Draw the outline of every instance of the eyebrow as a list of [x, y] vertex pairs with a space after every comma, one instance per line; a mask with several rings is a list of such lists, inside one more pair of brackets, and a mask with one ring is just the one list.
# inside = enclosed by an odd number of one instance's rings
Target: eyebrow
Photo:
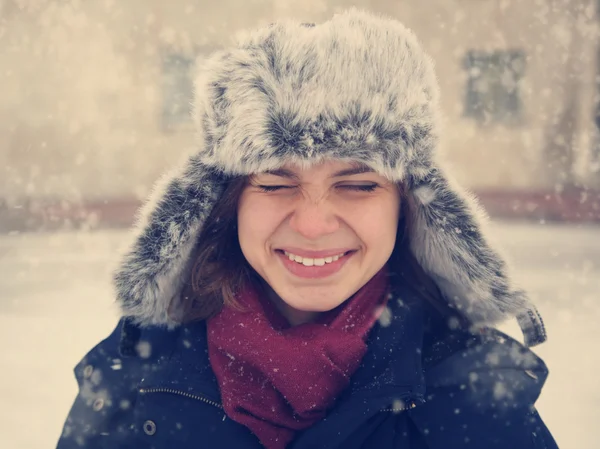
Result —
[[[329, 177], [332, 178], [341, 177], [374, 172], [374, 170], [367, 166], [362, 164], [357, 166], [346, 169], [334, 173]], [[300, 180], [297, 174], [290, 170], [282, 168], [278, 168], [280, 169], [269, 170], [263, 173], [291, 179], [296, 180]]]
[[365, 165], [360, 165], [347, 169], [339, 171], [333, 174], [332, 177], [339, 177], [348, 176], [365, 173], [371, 173], [375, 171], [371, 168]]
[[278, 169], [270, 170], [265, 171], [264, 174], [267, 174], [281, 177], [288, 178], [295, 180], [299, 179], [297, 175], [293, 172], [289, 170], [281, 168]]

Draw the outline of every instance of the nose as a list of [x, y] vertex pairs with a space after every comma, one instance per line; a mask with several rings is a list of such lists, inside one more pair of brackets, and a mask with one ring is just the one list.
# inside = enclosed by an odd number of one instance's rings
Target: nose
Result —
[[340, 226], [339, 221], [331, 207], [326, 201], [317, 202], [306, 200], [297, 206], [292, 215], [289, 223], [292, 229], [300, 234], [308, 240], [316, 240], [321, 237], [333, 233], [338, 230]]

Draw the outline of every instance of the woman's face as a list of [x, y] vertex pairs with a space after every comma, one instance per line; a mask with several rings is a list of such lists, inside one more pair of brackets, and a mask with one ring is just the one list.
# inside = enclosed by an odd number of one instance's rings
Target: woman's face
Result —
[[305, 169], [292, 165], [286, 165], [280, 169], [253, 176], [241, 196], [238, 206], [238, 233], [241, 249], [247, 261], [271, 288], [277, 297], [278, 305], [293, 325], [310, 320], [309, 316], [335, 308], [355, 293], [381, 269], [390, 257], [395, 244], [400, 206], [400, 196], [397, 186], [364, 166], [340, 161], [328, 161]]

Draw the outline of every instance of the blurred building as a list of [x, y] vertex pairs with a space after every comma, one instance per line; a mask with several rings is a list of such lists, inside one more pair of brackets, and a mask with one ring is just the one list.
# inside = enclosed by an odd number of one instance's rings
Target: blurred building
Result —
[[211, 1], [169, 0], [86, 1], [80, 0], [0, 0], [0, 230], [68, 225], [130, 224], [134, 207], [148, 194], [159, 174], [194, 144], [189, 111], [194, 67], [206, 54], [228, 43], [236, 31], [293, 16], [307, 22], [321, 22], [337, 11], [353, 5], [394, 16], [414, 30], [436, 63], [445, 118], [443, 151], [460, 181], [477, 192], [492, 214], [600, 221], [600, 158], [597, 146], [596, 112], [598, 100], [598, 20], [595, 0], [403, 0], [356, 0], [231, 0]]

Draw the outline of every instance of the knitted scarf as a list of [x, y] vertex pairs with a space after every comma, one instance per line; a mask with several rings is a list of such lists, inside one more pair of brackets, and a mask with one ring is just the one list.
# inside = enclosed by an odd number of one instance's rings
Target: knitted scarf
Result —
[[294, 438], [296, 432], [309, 427], [324, 417], [342, 391], [348, 386], [352, 375], [358, 368], [367, 349], [366, 341], [369, 332], [386, 304], [388, 295], [388, 275], [385, 267], [354, 295], [335, 309], [321, 314], [316, 321], [292, 327], [260, 289], [250, 283], [236, 298], [246, 311], [240, 311], [227, 307], [207, 322], [208, 349], [211, 365], [219, 384], [224, 410], [231, 419], [249, 428], [267, 449], [284, 449]]

